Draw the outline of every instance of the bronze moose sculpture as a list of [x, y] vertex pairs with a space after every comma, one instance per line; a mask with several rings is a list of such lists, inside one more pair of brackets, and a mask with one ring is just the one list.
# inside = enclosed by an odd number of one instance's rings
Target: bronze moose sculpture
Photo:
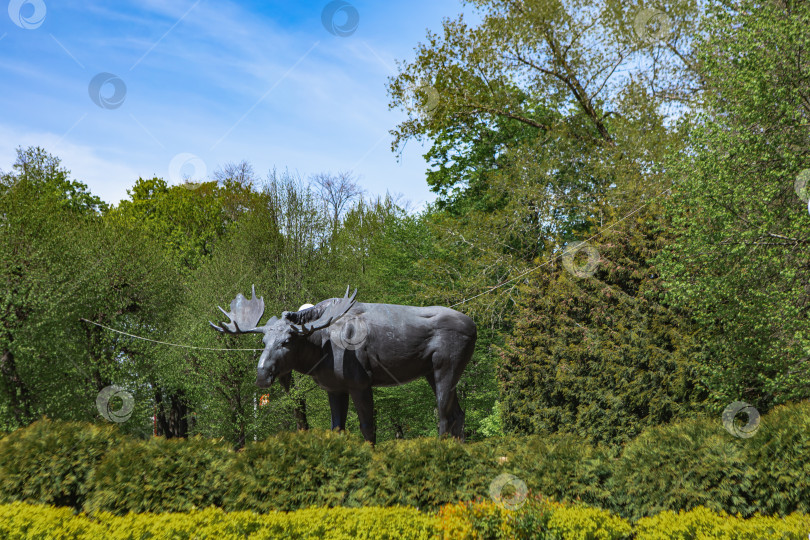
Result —
[[288, 388], [292, 370], [312, 376], [316, 383], [328, 393], [333, 429], [345, 430], [350, 395], [355, 406], [364, 438], [372, 443], [376, 441], [372, 390], [373, 386], [396, 386], [424, 376], [436, 394], [440, 436], [446, 433], [464, 440], [464, 413], [457, 399], [456, 386], [473, 353], [477, 336], [476, 325], [467, 315], [445, 307], [425, 307], [355, 302], [356, 290], [350, 298], [348, 287], [344, 297], [327, 299], [312, 307], [294, 312], [283, 312], [280, 319], [274, 316], [263, 326], [257, 326], [264, 312], [264, 298], [256, 298], [254, 285], [250, 301], [240, 293], [231, 303], [229, 313], [219, 308], [231, 321], [220, 326], [210, 323], [218, 331], [233, 334], [262, 332], [264, 347], [258, 362], [256, 385], [266, 389], [277, 379]]

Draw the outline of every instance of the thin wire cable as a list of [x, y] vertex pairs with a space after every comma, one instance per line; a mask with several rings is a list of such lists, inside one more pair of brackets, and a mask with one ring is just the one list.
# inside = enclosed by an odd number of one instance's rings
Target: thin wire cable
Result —
[[[481, 293], [472, 297], [468, 298], [450, 306], [451, 308], [460, 305], [491, 292], [525, 276], [536, 271], [562, 257], [568, 252], [568, 247], [562, 252], [536, 267], [532, 268]], [[671, 191], [671, 188], [667, 188], [650, 200], [607, 227], [602, 229], [591, 237], [585, 240], [586, 243], [601, 235], [605, 232], [611, 229], [629, 217], [638, 212], [668, 191]]]
[[192, 346], [170, 343], [151, 339], [135, 335], [112, 328], [93, 321], [88, 320], [84, 318], [80, 318], [80, 320], [87, 322], [108, 330], [130, 337], [163, 345], [199, 350], [222, 351], [262, 351], [265, 349], [228, 348], [213, 348]]
[[[219, 348], [198, 347], [165, 342], [130, 334], [83, 318], [79, 319], [114, 332], [134, 338], [163, 345], [192, 349], [198, 350], [221, 351], [262, 351], [265, 349]], [[452, 308], [478, 298], [536, 271], [560, 258], [568, 252], [568, 248], [557, 255], [552, 257], [543, 263], [501, 283], [479, 294], [461, 301], [450, 306]], [[588, 242], [601, 235], [636, 213], [667, 192], [671, 191], [671, 188], [667, 188], [647, 202], [632, 211], [607, 227], [602, 229], [584, 242]]]

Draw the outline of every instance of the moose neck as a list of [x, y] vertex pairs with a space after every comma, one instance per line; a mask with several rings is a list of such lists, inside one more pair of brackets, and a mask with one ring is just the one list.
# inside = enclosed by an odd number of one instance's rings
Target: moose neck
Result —
[[303, 373], [309, 373], [316, 368], [323, 358], [322, 339], [321, 332], [328, 331], [328, 329], [318, 330], [307, 336], [300, 336], [300, 351], [296, 358], [293, 368], [296, 371]]

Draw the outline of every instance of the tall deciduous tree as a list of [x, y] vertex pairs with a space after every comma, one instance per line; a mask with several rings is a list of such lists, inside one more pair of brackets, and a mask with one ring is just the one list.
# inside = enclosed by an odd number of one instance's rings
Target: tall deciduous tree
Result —
[[671, 176], [678, 181], [671, 200], [671, 213], [677, 238], [662, 256], [661, 266], [676, 303], [693, 308], [712, 359], [703, 370], [719, 408], [738, 400], [750, 402], [763, 412], [775, 403], [810, 397], [810, 334], [808, 330], [808, 281], [810, 277], [810, 219], [808, 215], [806, 183], [810, 178], [810, 151], [808, 147], [810, 120], [810, 31], [810, 6], [805, 2], [739, 1], [719, 3], [699, 58], [708, 90], [705, 110], [691, 118], [688, 152], [671, 156]]

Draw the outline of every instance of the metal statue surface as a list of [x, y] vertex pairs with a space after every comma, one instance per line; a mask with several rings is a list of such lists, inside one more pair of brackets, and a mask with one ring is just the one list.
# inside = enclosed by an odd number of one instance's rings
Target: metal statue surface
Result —
[[288, 388], [292, 370], [312, 376], [316, 383], [328, 393], [333, 429], [345, 429], [350, 395], [355, 406], [364, 438], [372, 443], [376, 441], [372, 390], [373, 386], [395, 386], [423, 377], [429, 382], [437, 398], [440, 435], [446, 433], [464, 440], [464, 413], [457, 399], [456, 386], [473, 353], [477, 335], [476, 325], [467, 315], [445, 307], [422, 307], [356, 302], [356, 289], [350, 298], [348, 287], [344, 297], [327, 299], [312, 307], [294, 312], [283, 312], [281, 318], [272, 316], [263, 327], [258, 325], [264, 311], [264, 298], [256, 298], [254, 286], [250, 301], [240, 293], [231, 303], [229, 313], [219, 308], [231, 321], [220, 325], [210, 324], [218, 331], [231, 334], [263, 333], [264, 348], [258, 363], [256, 385], [266, 389], [277, 379]]

